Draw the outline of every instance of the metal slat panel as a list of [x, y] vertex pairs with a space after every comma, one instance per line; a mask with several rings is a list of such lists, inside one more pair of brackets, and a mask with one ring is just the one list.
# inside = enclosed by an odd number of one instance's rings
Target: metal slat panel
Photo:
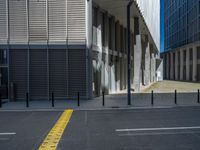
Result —
[[13, 82], [15, 84], [16, 88], [16, 98], [19, 99], [25, 99], [25, 95], [27, 91], [27, 50], [10, 50], [10, 82]]
[[7, 25], [8, 27], [7, 22], [7, 3], [6, 5], [7, 1], [5, 0], [0, 0], [0, 44], [6, 44], [7, 42], [7, 36], [8, 38], [7, 33]]
[[31, 99], [46, 99], [48, 94], [46, 93], [48, 92], [47, 89], [48, 84], [47, 83], [47, 50], [40, 50], [36, 49], [38, 50], [30, 50], [30, 93]]
[[66, 0], [49, 0], [48, 3], [49, 9], [49, 13], [48, 17], [49, 21], [49, 42], [52, 43], [66, 43], [67, 29], [67, 17], [66, 13], [67, 9], [66, 6], [67, 8]]
[[10, 0], [9, 3], [9, 12], [10, 32], [10, 42], [11, 44], [22, 43], [27, 43], [27, 19], [26, 4], [26, 0]]
[[45, 43], [47, 40], [47, 18], [46, 0], [29, 0], [29, 33], [30, 43]]
[[68, 0], [67, 7], [67, 18], [68, 38], [68, 43], [69, 45], [78, 44], [82, 45], [85, 44], [86, 32], [86, 27], [85, 23], [86, 19], [85, 10], [85, 0]]
[[68, 56], [69, 60], [69, 79], [69, 96], [72, 97], [77, 96], [77, 92], [80, 92], [81, 97], [82, 96], [86, 96], [86, 57], [85, 50], [69, 50]]
[[67, 96], [67, 63], [66, 54], [66, 50], [49, 50], [49, 60], [50, 74], [49, 72], [50, 78], [50, 92], [54, 92], [55, 96], [55, 97], [62, 98], [66, 98]]

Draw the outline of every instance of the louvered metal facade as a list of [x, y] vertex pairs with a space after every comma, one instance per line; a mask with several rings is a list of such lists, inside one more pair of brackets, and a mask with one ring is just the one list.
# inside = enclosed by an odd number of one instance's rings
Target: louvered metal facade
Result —
[[48, 31], [47, 24], [47, 1], [45, 0], [29, 0], [29, 37], [30, 43], [45, 43], [47, 40], [48, 39], [47, 34], [47, 29]]
[[85, 21], [86, 23], [85, 4], [85, 0], [67, 0], [67, 23], [68, 29], [67, 27], [68, 35], [68, 44], [70, 45], [74, 45], [78, 44], [79, 45], [83, 45], [85, 44], [86, 34], [86, 26]]
[[27, 81], [28, 75], [28, 67], [27, 69], [28, 61], [28, 54], [26, 49], [11, 49], [10, 52], [10, 69], [9, 67], [10, 73], [10, 82], [14, 83], [16, 86], [16, 97], [19, 99], [25, 99], [26, 93], [28, 88], [27, 84], [28, 85]]
[[30, 95], [32, 99], [43, 99], [47, 98], [48, 94], [48, 81], [47, 74], [48, 76], [47, 67], [47, 51], [46, 49], [42, 50], [38, 49], [31, 49], [30, 52], [30, 67], [29, 65], [30, 71]]
[[62, 98], [66, 98], [68, 95], [68, 88], [67, 90], [68, 84], [68, 64], [67, 60], [68, 60], [67, 54], [67, 50], [60, 50], [56, 49], [58, 50], [49, 50], [49, 69], [50, 75], [49, 73], [50, 92], [54, 92], [57, 97]]
[[[7, 50], [9, 63], [7, 64], [9, 72], [8, 86], [13, 82], [16, 87], [16, 99], [24, 99], [27, 92], [30, 94], [30, 100], [40, 100], [49, 99], [53, 91], [56, 99], [70, 99], [77, 98], [78, 91], [82, 99], [88, 99], [94, 96], [100, 96], [103, 90], [106, 94], [118, 92], [127, 88], [127, 68], [126, 64], [127, 60], [127, 41], [126, 16], [126, 5], [128, 1], [118, 0], [101, 1], [102, 0], [0, 0], [0, 50]], [[142, 44], [143, 37], [136, 34], [147, 35], [151, 40], [147, 41], [154, 44], [152, 52], [154, 54], [157, 48], [143, 19], [134, 0], [134, 10], [132, 16], [134, 16], [132, 24], [135, 24], [135, 17], [138, 21], [138, 26], [131, 26], [132, 33], [131, 40], [132, 81], [136, 71], [132, 69], [138, 67], [138, 73], [141, 69], [137, 63], [136, 58], [140, 58], [140, 53], [137, 57], [134, 48], [141, 52], [145, 48]], [[139, 32], [139, 25], [146, 30]], [[140, 84], [140, 80], [138, 80], [138, 87]], [[137, 28], [138, 32], [133, 31]], [[138, 35], [138, 40], [135, 39]], [[137, 74], [139, 79], [140, 74]]]
[[48, 22], [49, 26], [48, 27], [49, 43], [60, 43], [64, 44], [66, 43], [67, 35], [67, 1], [65, 0], [49, 0], [48, 3]]
[[27, 43], [28, 39], [28, 35], [27, 18], [27, 4], [26, 0], [10, 0], [9, 3], [9, 35], [10, 39], [9, 43], [12, 44], [23, 44]]
[[1, 0], [0, 3], [0, 42], [1, 44], [5, 44], [7, 43], [8, 35], [8, 12], [7, 5], [7, 1], [3, 0]]
[[80, 92], [82, 97], [86, 98], [86, 84], [86, 25], [86, 4], [87, 0], [0, 0], [0, 48], [7, 49], [9, 56], [9, 84], [14, 83], [16, 90], [16, 99], [25, 99], [26, 93], [29, 92], [31, 100], [49, 99], [49, 96], [53, 91], [56, 98], [63, 99], [77, 97], [77, 92]]

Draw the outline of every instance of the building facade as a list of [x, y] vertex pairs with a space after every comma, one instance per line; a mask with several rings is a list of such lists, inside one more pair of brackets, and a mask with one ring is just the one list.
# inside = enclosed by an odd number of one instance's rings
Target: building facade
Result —
[[[103, 90], [108, 94], [118, 92], [127, 89], [127, 49], [126, 8], [128, 1], [114, 0], [100, 1], [102, 0], [0, 0], [0, 83], [2, 91], [7, 94], [7, 97], [11, 99], [15, 96], [17, 100], [25, 99], [26, 93], [29, 93], [31, 100], [37, 99], [49, 99], [52, 91], [57, 99], [72, 99], [77, 97], [78, 91], [82, 99], [90, 99], [97, 96], [100, 96]], [[131, 59], [132, 77], [131, 75], [132, 88], [139, 92], [142, 85], [148, 85], [152, 82], [156, 82], [156, 71], [159, 65], [156, 63], [159, 57], [159, 52], [160, 4], [159, 0], [154, 0], [144, 1], [138, 0], [133, 2], [131, 13]]]
[[200, 82], [200, 0], [165, 0], [165, 51], [162, 55], [164, 60], [164, 78], [174, 80], [182, 80], [189, 81]]

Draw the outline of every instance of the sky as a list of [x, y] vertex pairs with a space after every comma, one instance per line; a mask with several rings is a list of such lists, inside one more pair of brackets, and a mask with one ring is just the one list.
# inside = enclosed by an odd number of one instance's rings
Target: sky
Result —
[[161, 16], [160, 22], [161, 20], [160, 24], [161, 22], [160, 35], [160, 51], [163, 52], [164, 50], [164, 0], [160, 0], [161, 4], [161, 11], [160, 11], [161, 13], [160, 18]]

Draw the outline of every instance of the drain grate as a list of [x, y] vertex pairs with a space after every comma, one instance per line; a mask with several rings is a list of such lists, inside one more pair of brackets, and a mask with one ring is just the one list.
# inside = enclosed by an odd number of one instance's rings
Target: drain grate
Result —
[[118, 106], [113, 106], [110, 108], [121, 108]]

